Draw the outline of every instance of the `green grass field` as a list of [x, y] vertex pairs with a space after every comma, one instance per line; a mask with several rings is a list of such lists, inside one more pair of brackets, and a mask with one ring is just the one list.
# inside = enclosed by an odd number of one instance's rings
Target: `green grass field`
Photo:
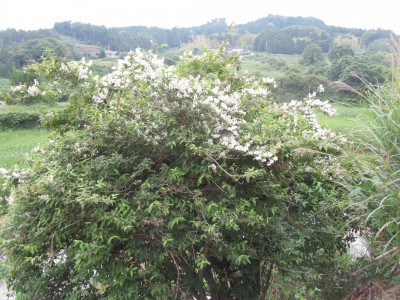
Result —
[[11, 170], [17, 165], [22, 168], [27, 166], [25, 159], [26, 155], [34, 148], [39, 145], [47, 142], [49, 138], [49, 134], [46, 130], [40, 129], [22, 129], [20, 130], [12, 130], [0, 132], [0, 168]]
[[341, 104], [335, 103], [332, 105], [336, 110], [336, 114], [332, 117], [327, 116], [322, 113], [318, 112], [317, 115], [318, 122], [323, 126], [330, 128], [335, 131], [337, 131], [346, 134], [351, 134], [353, 131], [358, 129], [361, 122], [368, 122], [368, 117], [367, 112], [365, 108], [358, 106], [348, 106]]
[[8, 105], [0, 107], [0, 114], [5, 113], [43, 113], [60, 110], [64, 108], [66, 104], [67, 103], [54, 103], [50, 104], [45, 104], [23, 105], [18, 104], [14, 105]]
[[242, 72], [246, 71], [251, 74], [257, 77], [265, 77], [276, 78], [281, 77], [284, 73], [290, 69], [296, 68], [300, 67], [298, 63], [301, 58], [301, 55], [290, 55], [278, 54], [264, 53], [260, 52], [255, 55], [251, 56], [244, 56], [242, 60]]

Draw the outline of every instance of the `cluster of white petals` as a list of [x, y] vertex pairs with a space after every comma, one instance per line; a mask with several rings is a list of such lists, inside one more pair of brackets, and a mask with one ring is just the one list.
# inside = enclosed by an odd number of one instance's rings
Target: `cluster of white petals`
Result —
[[34, 97], [40, 94], [40, 89], [38, 87], [38, 82], [35, 78], [34, 82], [35, 83], [27, 88], [27, 93], [32, 97]]
[[73, 73], [77, 74], [79, 79], [84, 80], [89, 79], [93, 74], [90, 68], [92, 64], [92, 61], [86, 61], [84, 57], [79, 62], [75, 61], [68, 62], [67, 64], [62, 64], [61, 67], [61, 71], [65, 73]]
[[15, 86], [11, 86], [11, 91], [17, 94], [25, 95], [29, 97], [35, 97], [41, 95], [45, 95], [46, 92], [40, 89], [40, 85], [37, 79], [34, 79], [34, 83], [33, 84], [28, 86], [25, 84], [20, 84]]
[[[336, 110], [331, 106], [328, 100], [322, 101], [317, 98], [317, 92], [313, 92], [308, 95], [303, 101], [293, 100], [288, 103], [283, 104], [282, 108], [286, 116], [291, 116], [292, 118], [294, 127], [298, 126], [297, 125], [298, 117], [299, 112], [305, 118], [312, 127], [312, 131], [304, 131], [302, 135], [308, 136], [312, 136], [320, 140], [328, 140], [336, 138], [336, 134], [331, 130], [326, 128], [322, 128], [318, 122], [315, 113], [312, 109], [317, 109], [331, 117], [336, 114]], [[322, 92], [325, 90], [321, 84], [316, 91]]]
[[25, 84], [18, 84], [20, 85], [12, 86], [11, 87], [11, 91], [14, 92], [22, 92], [26, 91], [27, 87]]
[[[212, 82], [201, 77], [188, 76], [184, 77], [178, 75], [173, 67], [166, 67], [163, 60], [150, 52], [137, 49], [118, 62], [112, 73], [102, 77], [94, 77], [95, 92], [92, 97], [94, 104], [117, 107], [125, 101], [124, 95], [128, 92], [133, 98], [146, 99], [146, 106], [142, 103], [132, 107], [130, 117], [125, 120], [125, 124], [133, 124], [137, 133], [155, 145], [168, 136], [163, 130], [165, 126], [165, 119], [149, 117], [154, 110], [160, 110], [164, 113], [176, 116], [183, 111], [198, 122], [198, 126], [209, 130], [207, 144], [222, 146], [225, 150], [220, 153], [220, 157], [231, 151], [237, 151], [253, 157], [260, 162], [264, 162], [269, 166], [277, 161], [281, 143], [271, 144], [267, 142], [254, 141], [252, 136], [244, 129], [246, 113], [242, 105], [243, 99], [258, 100], [265, 99], [271, 107], [271, 111], [278, 110], [291, 118], [294, 132], [296, 131], [296, 122], [299, 114], [304, 115], [313, 129], [308, 132], [303, 132], [303, 136], [312, 136], [320, 140], [329, 139], [335, 136], [332, 131], [323, 128], [319, 125], [313, 112], [313, 108], [317, 108], [330, 116], [335, 113], [328, 101], [322, 101], [316, 98], [316, 93], [311, 94], [302, 101], [294, 101], [281, 105], [277, 105], [269, 101], [272, 87], [277, 85], [272, 78], [257, 79], [253, 77], [247, 77], [243, 88], [238, 92], [233, 92], [232, 87], [217, 79]], [[206, 54], [195, 56], [188, 52], [183, 55], [182, 59], [196, 59], [201, 60]], [[261, 123], [258, 119], [253, 119], [254, 124]], [[323, 86], [319, 86], [318, 92], [323, 92]]]
[[0, 198], [1, 200], [1, 195], [5, 195], [4, 201], [8, 202], [12, 202], [13, 200], [13, 194], [12, 190], [13, 190], [12, 186], [17, 182], [19, 183], [23, 181], [27, 175], [26, 171], [21, 170], [16, 167], [13, 171], [9, 171], [4, 168], [0, 168]]
[[[248, 119], [246, 115], [246, 105], [252, 103], [257, 105], [261, 103], [266, 110], [278, 114], [288, 124], [287, 137], [280, 137], [290, 139], [289, 135], [297, 132], [300, 118], [307, 121], [311, 128], [307, 131], [301, 130], [302, 137], [328, 141], [336, 136], [333, 132], [320, 126], [313, 110], [317, 108], [328, 115], [332, 115], [336, 112], [327, 101], [322, 101], [316, 97], [317, 93], [312, 93], [302, 101], [293, 100], [280, 106], [270, 101], [271, 90], [276, 84], [272, 78], [257, 79], [250, 76], [240, 76], [241, 87], [233, 86], [235, 81], [222, 81], [216, 77], [211, 80], [205, 76], [182, 76], [175, 67], [167, 67], [161, 59], [151, 52], [138, 49], [131, 52], [114, 67], [112, 72], [104, 76], [94, 76], [90, 68], [91, 63], [83, 59], [77, 62], [63, 62], [59, 68], [60, 73], [69, 78], [69, 74], [79, 79], [81, 86], [90, 91], [89, 96], [94, 106], [114, 112], [113, 117], [121, 121], [149, 143], [157, 144], [168, 137], [167, 127], [168, 119], [175, 118], [177, 122], [177, 129], [186, 132], [185, 118], [196, 124], [196, 128], [207, 135], [204, 144], [222, 147], [213, 157], [217, 158], [233, 151], [247, 155], [269, 166], [277, 162], [282, 143], [276, 139], [272, 141], [266, 137], [256, 140], [249, 131], [249, 126], [259, 133], [268, 131], [263, 122], [255, 117]], [[12, 87], [13, 92], [25, 92], [31, 96], [39, 95], [40, 91], [39, 85], [37, 81], [29, 87], [23, 85]], [[182, 58], [190, 62], [195, 60], [199, 64], [208, 57], [206, 53], [196, 57], [188, 51]], [[51, 84], [52, 90], [63, 91], [58, 87], [58, 81]], [[322, 85], [318, 87], [317, 92], [325, 90]], [[122, 110], [129, 106], [129, 114]], [[178, 125], [182, 119], [184, 125]], [[88, 131], [91, 125], [87, 125]]]

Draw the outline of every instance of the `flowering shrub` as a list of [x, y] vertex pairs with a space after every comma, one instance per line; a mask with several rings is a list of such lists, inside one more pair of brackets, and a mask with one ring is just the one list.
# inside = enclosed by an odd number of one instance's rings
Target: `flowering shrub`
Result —
[[13, 201], [13, 188], [25, 178], [25, 172], [20, 170], [16, 167], [13, 172], [7, 170], [3, 168], [0, 168], [0, 207], [1, 205], [0, 211], [0, 215], [4, 215], [7, 211], [8, 204]]
[[[64, 111], [54, 113], [45, 120], [45, 125], [53, 131], [53, 141], [32, 154], [31, 168], [14, 193], [9, 221], [2, 233], [3, 249], [6, 254], [10, 287], [27, 299], [78, 298], [158, 299], [195, 297], [201, 299], [211, 298], [261, 299], [282, 293], [296, 294], [296, 283], [301, 282], [303, 293], [322, 285], [320, 275], [332, 265], [333, 254], [345, 246], [342, 237], [346, 231], [343, 198], [345, 191], [336, 182], [336, 178], [346, 176], [340, 161], [340, 137], [318, 125], [312, 110], [318, 108], [329, 114], [334, 113], [327, 103], [319, 101], [313, 93], [306, 100], [279, 105], [268, 100], [275, 82], [271, 79], [259, 80], [249, 76], [239, 76], [236, 72], [240, 66], [238, 57], [225, 55], [222, 47], [215, 51], [196, 56], [186, 53], [176, 67], [168, 67], [152, 53], [139, 50], [129, 53], [110, 74], [102, 77], [94, 76], [87, 61], [67, 62], [51, 56], [40, 64], [29, 66], [44, 80], [26, 88], [28, 98], [30, 91], [58, 99], [68, 90], [69, 104]], [[287, 286], [293, 286], [293, 290], [280, 289], [275, 278], [281, 278]]]

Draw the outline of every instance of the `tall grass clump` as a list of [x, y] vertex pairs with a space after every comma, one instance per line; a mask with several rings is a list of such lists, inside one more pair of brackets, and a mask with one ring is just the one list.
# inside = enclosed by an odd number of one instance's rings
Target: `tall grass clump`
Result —
[[358, 182], [354, 184], [350, 195], [354, 201], [352, 205], [357, 215], [355, 219], [360, 225], [365, 234], [365, 238], [369, 239], [370, 247], [369, 278], [379, 279], [389, 284], [393, 284], [400, 279], [400, 147], [399, 143], [400, 137], [400, 75], [398, 66], [400, 62], [400, 48], [397, 42], [394, 47], [393, 55], [394, 59], [392, 77], [383, 85], [376, 87], [369, 85], [369, 90], [364, 96], [369, 105], [369, 113], [370, 123], [363, 122], [359, 138], [358, 159], [359, 173]]

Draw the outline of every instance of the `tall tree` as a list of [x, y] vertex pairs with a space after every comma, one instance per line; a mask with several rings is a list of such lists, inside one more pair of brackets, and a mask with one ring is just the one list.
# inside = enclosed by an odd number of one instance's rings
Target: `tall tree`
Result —
[[355, 54], [353, 49], [347, 46], [338, 46], [331, 50], [331, 51], [328, 56], [329, 60], [333, 62], [339, 59], [344, 56], [354, 56]]
[[306, 65], [313, 65], [317, 63], [322, 61], [324, 59], [323, 57], [323, 53], [321, 47], [315, 44], [309, 44], [305, 49], [302, 55], [302, 59], [301, 59], [300, 63]]

